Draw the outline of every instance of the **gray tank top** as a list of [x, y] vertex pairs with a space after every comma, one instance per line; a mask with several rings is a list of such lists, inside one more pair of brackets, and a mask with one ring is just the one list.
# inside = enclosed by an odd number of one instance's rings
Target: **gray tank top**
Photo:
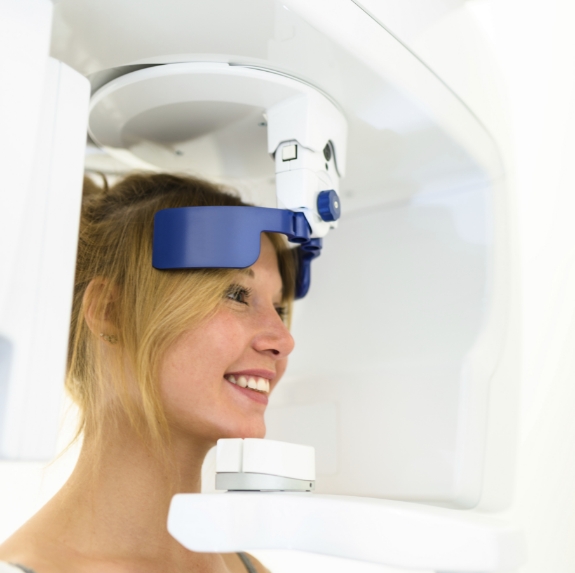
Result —
[[[236, 553], [244, 565], [248, 573], [257, 573], [255, 568], [251, 560], [247, 554], [242, 552]], [[36, 573], [32, 569], [28, 568], [23, 565], [16, 563], [11, 563], [9, 564], [19, 569], [25, 573]]]

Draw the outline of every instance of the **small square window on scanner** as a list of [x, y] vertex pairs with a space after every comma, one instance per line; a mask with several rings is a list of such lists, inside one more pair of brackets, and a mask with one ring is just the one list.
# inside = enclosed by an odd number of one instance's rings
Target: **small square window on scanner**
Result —
[[292, 160], [297, 159], [297, 145], [293, 144], [294, 145], [290, 145], [283, 147], [282, 152], [282, 161], [288, 161]]

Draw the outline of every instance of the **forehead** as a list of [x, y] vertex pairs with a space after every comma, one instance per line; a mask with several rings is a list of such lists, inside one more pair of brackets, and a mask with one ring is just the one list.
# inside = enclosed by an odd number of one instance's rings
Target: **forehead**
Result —
[[279, 284], [279, 291], [282, 287], [282, 281], [279, 269], [277, 254], [275, 249], [272, 243], [266, 235], [262, 234], [261, 239], [261, 246], [260, 255], [257, 261], [250, 267], [243, 269], [239, 269], [240, 273], [257, 280], [263, 280]]
[[261, 244], [260, 255], [258, 259], [251, 268], [269, 267], [279, 273], [279, 268], [276, 250], [272, 242], [265, 234], [261, 234]]

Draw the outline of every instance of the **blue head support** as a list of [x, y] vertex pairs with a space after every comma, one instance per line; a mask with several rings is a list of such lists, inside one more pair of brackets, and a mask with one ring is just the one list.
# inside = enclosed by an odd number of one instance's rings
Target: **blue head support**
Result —
[[311, 261], [320, 254], [322, 244], [321, 239], [310, 239], [310, 229], [304, 213], [282, 209], [242, 206], [211, 206], [206, 207], [188, 207], [165, 209], [156, 213], [154, 222], [153, 255], [152, 263], [154, 268], [162, 270], [204, 268], [245, 268], [254, 264], [260, 255], [261, 232], [271, 232], [285, 234], [290, 242], [298, 243], [298, 275], [296, 281], [296, 299], [303, 298], [309, 290]]

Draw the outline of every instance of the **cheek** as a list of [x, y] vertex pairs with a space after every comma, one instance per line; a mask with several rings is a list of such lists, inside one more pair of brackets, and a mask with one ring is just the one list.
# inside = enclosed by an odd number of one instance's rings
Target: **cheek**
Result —
[[167, 352], [162, 373], [162, 384], [168, 386], [177, 381], [181, 382], [188, 381], [187, 386], [206, 386], [213, 381], [214, 376], [220, 378], [226, 370], [228, 365], [241, 350], [240, 342], [242, 338], [240, 329], [230, 321], [220, 320], [214, 320], [202, 328], [184, 334]]
[[239, 324], [230, 317], [220, 314], [198, 329], [184, 333], [168, 350], [162, 364], [160, 372], [160, 385], [162, 397], [169, 421], [178, 425], [205, 421], [210, 414], [217, 416], [217, 410], [224, 384], [223, 375], [246, 349], [245, 334]]

